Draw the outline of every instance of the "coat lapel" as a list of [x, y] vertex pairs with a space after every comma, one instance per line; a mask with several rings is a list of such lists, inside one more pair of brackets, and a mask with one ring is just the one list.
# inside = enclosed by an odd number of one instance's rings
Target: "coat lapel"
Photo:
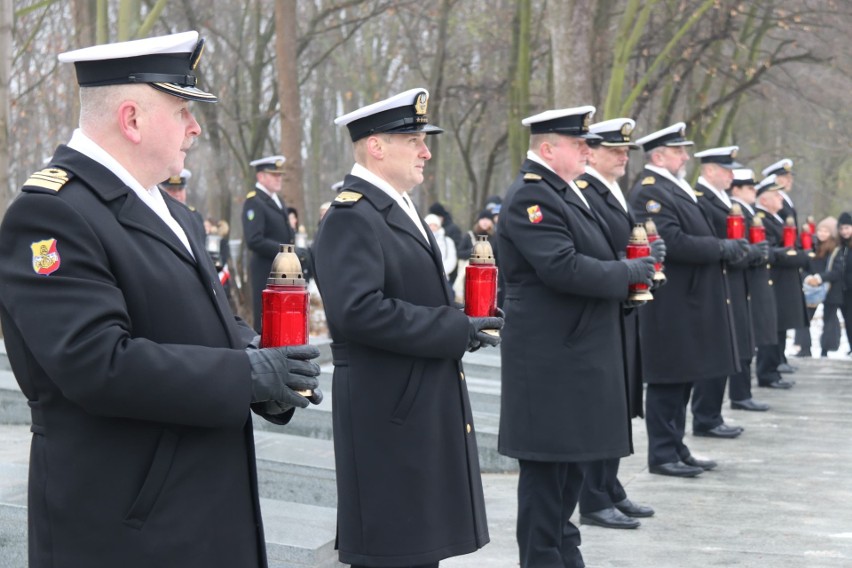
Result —
[[[432, 256], [433, 254], [431, 243], [426, 241], [409, 216], [396, 201], [379, 188], [359, 177], [349, 174], [344, 181], [344, 187], [351, 189], [364, 195], [378, 211], [384, 211], [384, 216], [388, 225], [409, 235]], [[427, 236], [432, 231], [426, 230]]]
[[131, 191], [124, 203], [118, 211], [117, 219], [121, 224], [143, 232], [166, 245], [177, 255], [189, 263], [196, 263], [182, 243], [170, 228], [144, 203]]

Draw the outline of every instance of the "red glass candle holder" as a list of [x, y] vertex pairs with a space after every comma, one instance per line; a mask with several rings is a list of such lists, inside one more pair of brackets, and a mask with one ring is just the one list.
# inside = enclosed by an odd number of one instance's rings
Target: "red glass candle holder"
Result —
[[[296, 254], [294, 245], [283, 245], [274, 259], [266, 287], [262, 293], [261, 347], [275, 347], [304, 345], [309, 342], [308, 324], [309, 314], [309, 295], [299, 259]], [[312, 390], [295, 391], [306, 397], [312, 396]]]
[[[634, 227], [626, 249], [626, 257], [629, 259], [641, 258], [650, 256], [650, 247], [645, 229], [642, 224], [636, 224]], [[649, 285], [642, 283], [629, 284], [629, 292], [628, 299], [634, 301], [646, 301], [653, 300], [653, 296], [650, 292]]]
[[797, 231], [792, 217], [788, 217], [785, 226], [783, 227], [782, 240], [782, 246], [786, 248], [790, 247], [794, 247], [796, 242], [797, 236]]
[[740, 205], [735, 203], [732, 207], [727, 218], [727, 239], [741, 239], [745, 238], [745, 222]]

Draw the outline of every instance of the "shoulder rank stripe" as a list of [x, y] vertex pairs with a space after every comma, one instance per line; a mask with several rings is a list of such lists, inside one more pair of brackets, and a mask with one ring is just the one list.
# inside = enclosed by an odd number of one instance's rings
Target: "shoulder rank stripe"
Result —
[[580, 189], [584, 189], [588, 187], [589, 186], [589, 182], [585, 180], [575, 180], [575, 185]]
[[64, 170], [57, 168], [49, 168], [33, 173], [25, 183], [24, 186], [38, 187], [58, 192], [69, 180], [69, 174]]
[[251, 191], [246, 195], [246, 199], [249, 199], [255, 197], [257, 193], [256, 191]]
[[645, 186], [646, 185], [653, 185], [655, 182], [655, 178], [652, 176], [647, 176], [641, 181], [641, 185]]
[[356, 202], [362, 198], [363, 194], [352, 191], [347, 190], [339, 193], [333, 202], [342, 203], [352, 203]]
[[542, 179], [542, 176], [529, 172], [531, 173], [526, 173], [523, 178], [526, 181], [538, 181]]

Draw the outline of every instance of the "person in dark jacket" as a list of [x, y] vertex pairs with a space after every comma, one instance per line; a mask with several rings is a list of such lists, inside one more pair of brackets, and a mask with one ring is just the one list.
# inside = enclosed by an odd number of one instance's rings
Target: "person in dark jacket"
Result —
[[[618, 179], [624, 176], [629, 157], [629, 151], [639, 147], [630, 140], [636, 122], [628, 118], [618, 118], [594, 124], [589, 127], [590, 133], [600, 136], [602, 140], [590, 142], [590, 153], [584, 174], [575, 181], [592, 208], [605, 222], [611, 234], [615, 249], [621, 253], [626, 250], [636, 219], [618, 183]], [[619, 458], [588, 462], [584, 470], [584, 480], [579, 500], [580, 522], [610, 528], [636, 528], [641, 524], [637, 519], [654, 515], [653, 508], [635, 503], [629, 499], [617, 476], [620, 462]], [[627, 377], [629, 414], [631, 418], [643, 416], [643, 391], [638, 320], [641, 309], [628, 309], [624, 316], [626, 373]], [[659, 238], [653, 243], [655, 259], [664, 260], [665, 242]]]
[[[734, 398], [739, 401], [750, 380], [749, 367], [755, 350], [751, 317], [751, 299], [748, 287], [747, 269], [751, 264], [768, 261], [768, 245], [747, 244], [747, 255], [737, 262], [726, 262], [723, 269], [724, 279], [730, 298], [741, 369], [731, 375], [731, 391], [735, 393]], [[734, 160], [739, 147], [729, 146], [709, 149], [694, 154], [701, 161], [700, 174], [695, 189], [699, 204], [711, 220], [716, 236], [721, 239], [727, 238], [727, 219], [732, 212], [733, 204], [727, 193], [734, 178], [733, 170], [743, 166]], [[724, 422], [722, 411], [725, 389], [728, 377], [722, 376], [717, 379], [696, 382], [692, 393], [693, 435], [729, 439], [737, 437], [743, 432], [743, 428], [729, 426]], [[745, 218], [742, 226], [745, 230]]]
[[[834, 270], [840, 251], [838, 247], [837, 224], [837, 219], [833, 217], [827, 217], [817, 224], [814, 237], [815, 241], [815, 249], [809, 260], [804, 281], [805, 285], [820, 286], [824, 285], [828, 288], [822, 302], [823, 308], [823, 327], [820, 339], [821, 353], [822, 358], [827, 357], [829, 352], [838, 350], [840, 338], [840, 327], [837, 313], [839, 309], [837, 296], [829, 297], [833, 282], [838, 280], [839, 273]], [[820, 303], [810, 303], [806, 294], [806, 299], [809, 322], [813, 317]], [[822, 275], [826, 275], [826, 281], [823, 280]], [[808, 337], [811, 332], [808, 328]]]
[[[829, 257], [830, 267], [826, 265], [826, 270], [812, 275], [811, 283], [815, 285], [825, 282], [831, 284], [824, 302], [825, 325], [831, 326], [831, 319], [836, 319], [836, 313], [839, 309], [843, 315], [848, 342], [852, 350], [852, 304], [852, 250], [852, 215], [848, 212], [842, 212], [838, 218], [837, 223], [837, 229], [839, 244]], [[834, 344], [833, 340], [831, 344], [823, 343], [823, 352], [830, 351], [829, 347]]]
[[[779, 185], [781, 189], [779, 194], [782, 200], [782, 205], [777, 215], [786, 223], [788, 219], [792, 218], [793, 225], [800, 228], [797, 211], [789, 194], [792, 192], [794, 183], [793, 168], [793, 161], [788, 158], [784, 158], [763, 169], [761, 173], [764, 179], [771, 175], [775, 175], [775, 182]], [[790, 374], [794, 373], [797, 369], [788, 363], [786, 356], [782, 348], [780, 356], [780, 361], [778, 369], [780, 373]], [[797, 332], [802, 333], [805, 328], [797, 328]]]
[[644, 307], [640, 319], [640, 330], [643, 347], [643, 377], [646, 383], [646, 424], [649, 440], [649, 471], [654, 474], [684, 477], [693, 477], [717, 466], [716, 461], [696, 459], [684, 442], [686, 408], [694, 382], [727, 376], [738, 370], [738, 359], [730, 303], [724, 278], [723, 263], [736, 261], [745, 256], [746, 248], [741, 241], [717, 238], [711, 221], [701, 207], [693, 190], [683, 178], [689, 155], [685, 147], [694, 144], [685, 138], [685, 123], [677, 123], [636, 141], [646, 153], [646, 165], [627, 199], [642, 221], [653, 219], [660, 235], [667, 243], [666, 270], [667, 284], [655, 292], [653, 301]]
[[[248, 272], [252, 302], [253, 326], [259, 333], [261, 329], [262, 303], [262, 292], [266, 285], [272, 263], [282, 244], [295, 244], [295, 232], [290, 224], [288, 208], [280, 196], [285, 156], [276, 155], [253, 160], [249, 165], [255, 168], [256, 183], [255, 188], [247, 194], [243, 207], [242, 221], [244, 238], [249, 254], [249, 268]], [[309, 268], [310, 263], [303, 265]]]
[[498, 452], [519, 460], [517, 535], [521, 567], [583, 567], [579, 530], [569, 520], [580, 494], [585, 462], [625, 457], [632, 449], [624, 356], [623, 309], [630, 283], [651, 283], [654, 272], [654, 257], [620, 260], [609, 230], [572, 180], [583, 173], [589, 151], [586, 140], [599, 138], [587, 130], [594, 106], [547, 111], [521, 121], [531, 129], [528, 156], [504, 197], [497, 232], [499, 268], [505, 275], [506, 291], [505, 301], [506, 323], [502, 336], [501, 403]]
[[794, 382], [790, 381], [780, 381], [776, 378], [786, 344], [786, 330], [804, 327], [807, 315], [802, 288], [801, 270], [807, 265], [808, 259], [807, 253], [794, 247], [783, 247], [783, 229], [786, 223], [780, 216], [784, 204], [781, 186], [777, 184], [776, 175], [772, 174], [763, 179], [757, 186], [757, 216], [761, 218], [766, 230], [766, 237], [772, 249], [771, 269], [775, 292], [778, 318], [778, 338], [775, 347], [758, 348], [757, 374], [759, 386], [778, 388], [791, 388]]
[[[746, 281], [749, 297], [748, 307], [755, 349], [761, 346], [774, 345], [777, 341], [777, 317], [774, 290], [769, 267], [771, 258], [768, 242], [764, 240], [757, 244], [762, 248], [760, 258], [752, 258], [746, 271]], [[729, 390], [731, 409], [750, 411], [769, 411], [769, 405], [753, 399], [751, 385], [751, 360], [756, 356], [756, 350], [748, 354], [741, 354], [741, 372], [730, 375]], [[750, 234], [751, 227], [754, 226], [756, 193], [754, 175], [751, 169], [736, 169], [730, 190], [730, 199], [733, 204], [739, 204], [744, 217], [746, 234]]]
[[[469, 260], [472, 250], [472, 245], [469, 246], [469, 241], [466, 239], [459, 226], [455, 223], [451, 214], [439, 201], [430, 206], [429, 213], [434, 214], [441, 218], [444, 235], [452, 240], [455, 246], [457, 261]], [[459, 273], [457, 264], [455, 269], [448, 273], [448, 278], [451, 287], [454, 284]]]
[[333, 402], [334, 442], [338, 492], [338, 545], [340, 561], [354, 566], [393, 567], [436, 567], [443, 558], [474, 552], [489, 542], [473, 418], [461, 360], [465, 351], [500, 342], [482, 330], [502, 327], [501, 317], [470, 318], [455, 307], [435, 239], [412, 204], [408, 192], [423, 181], [424, 164], [430, 157], [425, 136], [443, 131], [427, 122], [428, 92], [418, 87], [339, 117], [334, 123], [348, 126], [356, 162], [321, 225], [315, 243], [316, 280], [325, 306], [334, 355]]
[[233, 315], [204, 244], [202, 229], [185, 206], [163, 194], [155, 184], [181, 171], [185, 154], [201, 131], [188, 106], [190, 101], [215, 102], [216, 97], [197, 88], [194, 73], [203, 42], [194, 31], [88, 48], [62, 54], [59, 61], [75, 63], [80, 90], [80, 128], [55, 153], [48, 167], [31, 175], [0, 224], [0, 316], [11, 368], [33, 411], [28, 504], [30, 568], [91, 568], [173, 566], [266, 568], [267, 564], [259, 502], [250, 407], [280, 425], [290, 420], [296, 407], [310, 403], [295, 390], [315, 389], [310, 402], [320, 402], [316, 365], [305, 360], [319, 355], [313, 346], [266, 349], [247, 348], [257, 341], [254, 331]]

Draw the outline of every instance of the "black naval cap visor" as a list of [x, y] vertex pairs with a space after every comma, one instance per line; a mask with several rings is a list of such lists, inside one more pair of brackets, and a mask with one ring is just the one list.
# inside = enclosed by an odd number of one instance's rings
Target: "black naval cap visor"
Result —
[[427, 135], [443, 133], [443, 129], [429, 124], [426, 114], [416, 114], [413, 105], [406, 105], [379, 112], [350, 122], [347, 126], [353, 142], [371, 135], [381, 133], [396, 134], [425, 132]]
[[200, 39], [192, 54], [182, 53], [151, 54], [122, 58], [74, 62], [78, 83], [82, 87], [94, 87], [123, 84], [146, 83], [158, 90], [185, 99], [203, 102], [218, 102], [217, 96], [197, 88], [197, 78], [194, 71], [203, 50], [203, 39]]

